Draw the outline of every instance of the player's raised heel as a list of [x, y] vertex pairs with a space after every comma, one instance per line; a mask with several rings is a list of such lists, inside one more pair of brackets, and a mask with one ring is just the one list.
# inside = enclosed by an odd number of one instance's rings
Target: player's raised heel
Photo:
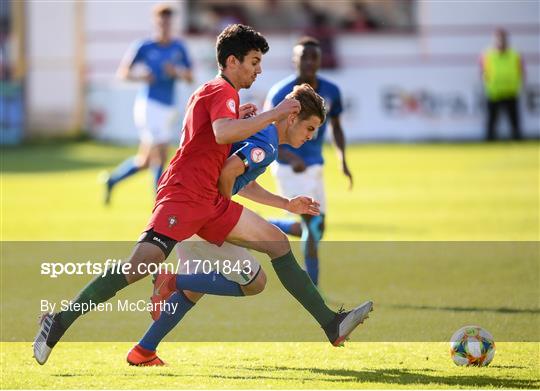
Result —
[[155, 351], [151, 351], [143, 348], [137, 344], [129, 351], [126, 359], [129, 365], [136, 366], [163, 366], [167, 364], [160, 359], [157, 355]]
[[373, 310], [373, 301], [367, 301], [350, 311], [346, 312], [341, 311], [337, 313], [335, 317], [328, 325], [323, 328], [330, 342], [334, 346], [343, 346], [345, 340], [347, 340], [349, 336], [356, 327], [369, 317], [369, 313]]
[[57, 318], [57, 314], [45, 313], [40, 317], [40, 328], [33, 342], [33, 356], [40, 365], [43, 365], [48, 359], [51, 353], [52, 349], [63, 335], [65, 331]]

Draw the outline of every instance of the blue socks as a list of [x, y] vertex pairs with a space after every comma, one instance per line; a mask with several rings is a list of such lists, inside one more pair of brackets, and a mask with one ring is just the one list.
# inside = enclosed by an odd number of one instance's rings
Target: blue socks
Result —
[[[130, 157], [120, 164], [111, 174], [108, 180], [107, 184], [110, 190], [119, 182], [127, 178], [136, 173], [140, 170], [136, 163], [135, 157]], [[156, 191], [158, 187], [159, 180], [163, 172], [163, 166], [161, 165], [151, 167], [152, 168], [154, 184]]]
[[177, 305], [175, 310], [169, 313], [164, 311], [161, 312], [160, 318], [156, 321], [154, 321], [143, 337], [139, 342], [139, 345], [145, 349], [155, 351], [158, 345], [162, 340], [180, 321], [184, 316], [195, 304], [188, 300], [183, 293], [178, 292], [174, 292], [166, 302], [172, 305]]
[[316, 254], [318, 253], [318, 244], [322, 238], [323, 230], [322, 232], [323, 214], [318, 216], [313, 216], [308, 225], [303, 219], [302, 224], [302, 234], [301, 238], [303, 245], [303, 249], [306, 271], [315, 286], [318, 286], [319, 266], [319, 262], [318, 257], [310, 257], [308, 239], [312, 240], [314, 243]]
[[134, 157], [130, 157], [123, 162], [112, 172], [107, 183], [110, 189], [117, 183], [123, 180], [139, 171], [139, 167], [136, 165]]
[[177, 292], [173, 293], [166, 303], [177, 306], [175, 311], [170, 313], [162, 311], [159, 319], [153, 323], [138, 344], [145, 349], [155, 351], [158, 345], [162, 340], [180, 321], [184, 316], [194, 305], [180, 290], [189, 290], [195, 292], [226, 296], [244, 296], [239, 284], [228, 280], [220, 274], [214, 272], [207, 274], [176, 275], [176, 280]]
[[318, 284], [319, 266], [319, 262], [317, 258], [310, 259], [306, 257], [305, 260], [306, 271], [315, 286], [319, 285]]
[[280, 229], [286, 234], [290, 234], [291, 232], [291, 228], [296, 222], [295, 220], [279, 219], [269, 219], [268, 221], [272, 224], [276, 226]]
[[209, 294], [225, 296], [245, 296], [239, 284], [228, 280], [222, 275], [213, 271], [209, 274], [203, 273], [198, 274], [180, 275], [176, 275], [176, 286], [178, 290], [187, 290], [195, 292]]
[[160, 166], [153, 166], [152, 169], [154, 176], [154, 185], [157, 192], [159, 181], [159, 180], [163, 172], [163, 166], [159, 165]]

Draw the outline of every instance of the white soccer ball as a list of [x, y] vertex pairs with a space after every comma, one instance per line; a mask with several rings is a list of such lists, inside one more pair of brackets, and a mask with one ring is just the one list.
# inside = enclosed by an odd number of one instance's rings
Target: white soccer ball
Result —
[[491, 334], [479, 326], [466, 326], [461, 328], [452, 335], [450, 342], [450, 350], [451, 356], [455, 364], [459, 366], [487, 366], [493, 360], [495, 353], [495, 343]]

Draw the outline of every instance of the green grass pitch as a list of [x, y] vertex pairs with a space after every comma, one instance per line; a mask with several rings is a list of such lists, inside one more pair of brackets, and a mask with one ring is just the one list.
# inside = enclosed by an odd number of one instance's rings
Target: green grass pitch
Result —
[[[7, 329], [36, 332], [34, 311], [32, 325], [12, 320], [13, 307], [26, 304], [4, 300], [15, 289], [21, 289], [12, 278], [20, 266], [2, 250], [2, 341], [0, 345], [1, 389], [183, 389], [262, 389], [463, 388], [540, 388], [540, 370], [538, 259], [532, 263], [506, 263], [507, 252], [495, 251], [490, 259], [478, 261], [481, 269], [449, 284], [427, 278], [430, 270], [415, 270], [430, 259], [402, 254], [418, 264], [396, 263], [382, 273], [377, 259], [326, 261], [321, 280], [323, 291], [337, 303], [354, 304], [353, 295], [372, 297], [376, 306], [373, 315], [344, 348], [333, 348], [325, 342], [164, 342], [160, 347], [160, 356], [170, 364], [163, 368], [132, 368], [125, 364], [125, 354], [134, 342], [60, 343], [45, 366], [38, 366], [31, 356], [31, 342], [6, 342]], [[326, 240], [356, 242], [408, 241], [438, 243], [445, 241], [535, 242], [539, 240], [539, 146], [538, 142], [480, 144], [361, 145], [348, 147], [348, 159], [355, 178], [355, 188], [349, 192], [331, 148], [325, 149], [328, 206]], [[146, 223], [152, 206], [151, 174], [142, 173], [117, 186], [110, 208], [101, 206], [101, 188], [96, 179], [100, 171], [109, 169], [134, 152], [133, 148], [84, 142], [32, 145], [1, 150], [1, 237], [3, 241], [135, 240]], [[269, 276], [268, 289], [257, 297], [240, 299], [237, 319], [249, 316], [263, 306], [291, 311], [290, 319], [255, 317], [248, 335], [254, 340], [274, 329], [287, 329], [287, 322], [305, 322], [317, 338], [319, 331], [282, 291], [267, 260], [262, 263]], [[450, 359], [446, 339], [468, 319], [481, 321], [495, 336], [498, 351], [492, 364], [485, 368], [457, 368]], [[205, 298], [199, 309], [174, 332], [197, 330], [207, 332], [232, 322], [218, 298]], [[128, 316], [111, 320], [105, 315], [89, 314], [73, 327], [82, 331], [91, 324], [134, 330], [136, 336], [147, 327], [149, 317]], [[430, 342], [384, 341], [384, 332], [393, 335], [398, 327], [410, 333], [410, 318], [430, 330]], [[476, 292], [474, 286], [475, 276], [488, 278], [498, 282], [497, 292]], [[452, 280], [467, 263], [465, 258], [462, 264], [443, 263], [440, 272]], [[80, 288], [86, 277], [68, 287], [58, 286], [58, 294], [67, 299]], [[150, 286], [141, 284], [127, 289], [126, 295], [147, 297]], [[249, 207], [267, 217], [282, 215], [279, 211], [246, 202]], [[265, 174], [260, 183], [274, 190], [271, 175]], [[208, 322], [201, 330], [195, 320], [208, 316]], [[37, 276], [31, 289], [40, 290]]]

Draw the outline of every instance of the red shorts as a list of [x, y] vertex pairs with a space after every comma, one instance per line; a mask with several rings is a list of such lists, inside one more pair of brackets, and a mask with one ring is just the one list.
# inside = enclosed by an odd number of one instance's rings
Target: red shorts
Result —
[[211, 243], [221, 246], [238, 221], [243, 210], [243, 206], [229, 199], [219, 195], [217, 202], [212, 204], [203, 200], [202, 201], [188, 200], [176, 202], [170, 201], [166, 201], [159, 204], [154, 208], [152, 216], [145, 230], [146, 231], [153, 228], [155, 232], [166, 236], [178, 241], [182, 241], [196, 234]]

